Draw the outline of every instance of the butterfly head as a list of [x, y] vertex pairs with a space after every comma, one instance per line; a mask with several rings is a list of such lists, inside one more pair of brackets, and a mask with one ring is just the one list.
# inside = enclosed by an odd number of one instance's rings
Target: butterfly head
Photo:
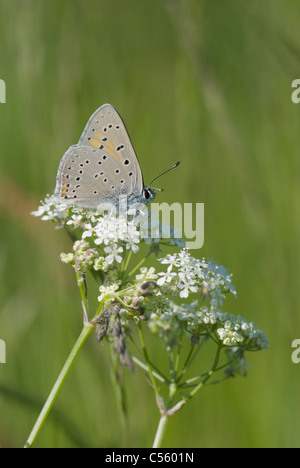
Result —
[[143, 192], [143, 198], [146, 204], [154, 200], [154, 199], [156, 195], [156, 190], [160, 190], [161, 192], [161, 189], [156, 189], [148, 187], [144, 187]]
[[176, 164], [169, 169], [158, 176], [154, 179], [152, 181], [147, 187], [144, 187], [143, 192], [143, 198], [146, 204], [154, 200], [154, 199], [156, 195], [156, 191], [163, 191], [163, 189], [158, 188], [150, 187], [152, 183], [163, 175], [177, 167], [180, 163], [181, 162], [177, 162]]

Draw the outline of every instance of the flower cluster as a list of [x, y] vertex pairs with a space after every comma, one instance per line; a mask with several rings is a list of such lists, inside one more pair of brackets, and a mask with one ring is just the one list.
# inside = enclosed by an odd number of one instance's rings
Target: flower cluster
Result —
[[108, 260], [107, 262], [104, 257], [99, 256], [98, 251], [94, 248], [90, 248], [89, 244], [84, 240], [76, 240], [73, 245], [73, 249], [74, 253], [62, 253], [60, 257], [62, 262], [69, 264], [72, 264], [77, 274], [81, 275], [89, 269], [93, 269], [96, 271], [102, 270], [103, 271], [107, 271], [109, 266]]
[[127, 220], [123, 217], [116, 217], [112, 215], [106, 215], [102, 216], [98, 215], [93, 215], [89, 222], [84, 225], [84, 230], [82, 234], [82, 238], [85, 239], [89, 237], [93, 239], [96, 245], [101, 245], [110, 246], [103, 249], [110, 255], [108, 263], [113, 263], [114, 260], [121, 264], [121, 258], [119, 254], [123, 252], [123, 247], [117, 245], [121, 242], [127, 250], [130, 249], [135, 253], [137, 253], [139, 249], [138, 245], [140, 242], [140, 233], [135, 225], [134, 220]]
[[[240, 316], [236, 317], [221, 310], [225, 297], [229, 293], [236, 297], [236, 291], [232, 281], [232, 277], [225, 268], [210, 261], [194, 258], [187, 249], [183, 248], [177, 253], [170, 254], [158, 259], [158, 265], [166, 271], [157, 271], [153, 268], [142, 267], [137, 274], [127, 274], [122, 268], [130, 261], [130, 254], [135, 254], [139, 251], [142, 241], [149, 242], [142, 235], [140, 227], [136, 225], [134, 216], [130, 217], [117, 216], [110, 213], [102, 214], [68, 205], [49, 196], [34, 214], [45, 220], [51, 220], [59, 226], [65, 226], [77, 240], [73, 243], [73, 252], [61, 255], [61, 261], [72, 264], [81, 282], [88, 270], [101, 273], [98, 300], [104, 311], [118, 303], [118, 315], [121, 327], [128, 333], [132, 326], [140, 320], [147, 320], [150, 330], [169, 342], [177, 342], [183, 334], [188, 335], [193, 340], [203, 337], [210, 337], [222, 346], [231, 348], [236, 346], [244, 350], [266, 349], [268, 342], [263, 331], [258, 330], [252, 322], [248, 322]], [[180, 301], [185, 300], [185, 303], [178, 304], [176, 298]]]
[[268, 346], [268, 341], [264, 332], [256, 328], [253, 322], [249, 323], [240, 316], [236, 317], [231, 314], [225, 313], [217, 309], [213, 306], [209, 307], [202, 305], [197, 300], [189, 304], [178, 305], [169, 301], [168, 309], [166, 309], [160, 314], [152, 313], [149, 325], [152, 332], [157, 333], [162, 337], [166, 332], [166, 339], [169, 340], [169, 330], [177, 331], [177, 335], [181, 334], [183, 330], [192, 337], [212, 337], [223, 345], [231, 347], [238, 345], [244, 349], [250, 350], [259, 349], [266, 349]]
[[114, 262], [120, 263], [121, 259], [119, 254], [123, 253], [124, 249], [131, 249], [135, 254], [139, 249], [138, 245], [141, 240], [140, 232], [135, 224], [135, 218], [131, 219], [120, 216], [118, 217], [112, 213], [108, 213], [104, 214], [70, 205], [68, 205], [54, 197], [48, 196], [38, 209], [37, 211], [32, 213], [35, 216], [40, 216], [42, 220], [51, 220], [59, 226], [65, 226], [73, 231], [79, 231], [80, 239], [85, 239], [90, 238], [96, 246], [103, 246], [108, 258], [107, 261], [110, 264]]
[[[140, 242], [158, 244], [162, 238], [166, 238], [167, 232], [172, 237], [169, 239], [170, 245], [184, 246], [184, 242], [180, 239], [175, 238], [174, 229], [165, 227], [160, 224], [159, 220], [147, 213], [138, 212], [138, 216], [131, 210], [125, 211], [118, 217], [114, 211], [102, 213], [92, 210], [85, 209], [70, 205], [54, 196], [47, 196], [38, 209], [33, 215], [39, 217], [44, 221], [51, 220], [58, 227], [65, 227], [74, 234], [81, 240], [89, 240], [92, 246], [98, 248], [105, 260], [106, 264], [111, 265], [120, 264], [126, 255], [126, 250], [137, 254]], [[84, 271], [91, 266], [80, 263]], [[63, 260], [67, 260], [64, 255]]]
[[159, 273], [158, 285], [175, 292], [179, 292], [180, 298], [187, 298], [189, 294], [199, 292], [205, 299], [209, 294], [211, 303], [214, 306], [223, 305], [223, 300], [225, 297], [225, 293], [230, 292], [236, 297], [236, 292], [232, 282], [232, 275], [228, 274], [225, 268], [210, 261], [206, 263], [205, 259], [200, 260], [193, 257], [185, 248], [180, 253], [167, 256], [158, 260], [163, 264], [169, 265], [166, 272]]
[[41, 203], [37, 210], [31, 213], [33, 216], [40, 217], [42, 221], [50, 220], [56, 223], [63, 221], [70, 216], [71, 218], [73, 214], [81, 217], [82, 219], [81, 210], [75, 207], [72, 207], [71, 210], [74, 213], [69, 213], [70, 207], [65, 203], [61, 200], [59, 200], [53, 196], [47, 195], [45, 199]]

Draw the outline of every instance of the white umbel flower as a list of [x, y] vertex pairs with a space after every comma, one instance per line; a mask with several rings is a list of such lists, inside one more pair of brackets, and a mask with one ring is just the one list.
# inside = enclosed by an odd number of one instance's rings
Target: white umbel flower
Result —
[[111, 265], [115, 260], [117, 263], [121, 263], [122, 261], [122, 256], [119, 254], [123, 252], [123, 248], [118, 246], [117, 244], [113, 244], [110, 246], [108, 246], [104, 248], [104, 252], [107, 254], [108, 254], [106, 258], [105, 256], [105, 261], [106, 261], [108, 265]]

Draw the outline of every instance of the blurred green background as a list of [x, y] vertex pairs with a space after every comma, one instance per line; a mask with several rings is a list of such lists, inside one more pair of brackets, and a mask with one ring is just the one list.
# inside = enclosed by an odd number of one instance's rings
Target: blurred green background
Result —
[[[178, 160], [183, 161], [180, 167], [160, 181], [165, 189], [158, 201], [205, 202], [205, 246], [195, 256], [212, 258], [233, 272], [239, 298], [226, 303], [226, 311], [241, 315], [265, 331], [270, 340], [269, 351], [251, 354], [249, 376], [206, 388], [175, 417], [168, 427], [164, 447], [299, 447], [300, 417], [299, 391], [300, 367], [291, 362], [291, 342], [300, 337], [299, 288], [300, 107], [291, 101], [291, 82], [300, 76], [300, 53], [299, 2], [274, 0], [150, 0], [61, 0], [0, 0], [0, 78], [5, 80], [7, 88], [6, 104], [0, 104], [0, 336], [7, 344], [7, 364], [0, 364], [0, 447], [23, 447], [41, 407], [82, 327], [81, 307], [72, 269], [59, 261], [60, 252], [69, 251], [70, 245], [64, 233], [29, 215], [45, 195], [53, 191], [58, 164], [66, 149], [77, 142], [90, 115], [105, 102], [113, 104], [124, 118], [137, 153], [147, 182]], [[36, 447], [144, 447], [151, 446], [159, 417], [150, 388], [141, 370], [125, 376], [128, 389], [129, 427], [127, 437], [123, 435], [109, 372], [110, 361], [106, 346], [97, 345], [92, 335], [81, 352], [36, 443]]]

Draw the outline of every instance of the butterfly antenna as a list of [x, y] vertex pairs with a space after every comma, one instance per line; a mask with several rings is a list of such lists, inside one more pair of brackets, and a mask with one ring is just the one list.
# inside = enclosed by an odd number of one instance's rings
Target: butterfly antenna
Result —
[[[149, 187], [151, 187], [152, 183], [162, 176], [174, 169], [180, 164], [180, 161], [177, 162], [177, 163], [170, 168], [159, 175], [150, 182]], [[163, 191], [163, 189], [154, 189], [157, 190]]]

